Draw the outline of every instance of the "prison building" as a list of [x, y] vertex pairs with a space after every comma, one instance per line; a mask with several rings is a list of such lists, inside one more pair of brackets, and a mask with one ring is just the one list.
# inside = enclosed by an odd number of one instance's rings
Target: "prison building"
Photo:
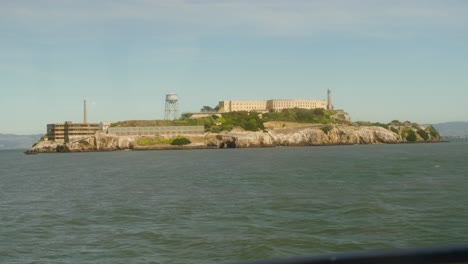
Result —
[[167, 136], [190, 135], [197, 135], [204, 134], [205, 131], [203, 126], [159, 126], [155, 127], [108, 127], [108, 134], [112, 134], [120, 136]]
[[236, 101], [230, 100], [224, 101], [220, 101], [218, 105], [221, 113], [226, 112], [244, 111], [251, 112], [258, 112], [262, 113], [267, 112], [279, 112], [285, 109], [299, 108], [304, 109], [315, 109], [320, 108], [324, 109], [333, 110], [331, 90], [329, 88], [327, 91], [327, 100], [294, 99], [283, 99], [261, 100], [254, 101], [250, 100], [240, 100]]
[[219, 104], [220, 112], [226, 112], [245, 111], [254, 112], [252, 111], [259, 112], [267, 112], [267, 101], [265, 100], [245, 100], [237, 101], [230, 100], [226, 101], [220, 101]]
[[89, 137], [93, 136], [100, 130], [99, 123], [75, 123], [68, 121], [62, 124], [47, 124], [47, 135], [48, 139], [59, 142], [63, 142], [67, 143], [80, 140]]
[[284, 109], [300, 108], [305, 109], [313, 109], [320, 108], [327, 109], [327, 101], [323, 100], [294, 99], [293, 100], [285, 99], [273, 99], [275, 100], [253, 101], [244, 100], [238, 101], [234, 101], [230, 100], [226, 101], [219, 101], [220, 112], [248, 111], [249, 112], [279, 112]]
[[66, 143], [80, 140], [89, 137], [94, 136], [100, 129], [99, 123], [74, 123], [67, 121], [64, 126], [64, 130], [65, 140]]
[[308, 100], [304, 99], [290, 100], [276, 99], [278, 100], [268, 100], [267, 103], [267, 111], [272, 111], [279, 112], [285, 109], [299, 108], [304, 109], [315, 109], [319, 108], [326, 109], [328, 103], [324, 100]]
[[47, 134], [48, 140], [60, 142], [64, 142], [64, 123], [56, 123], [54, 124], [47, 124]]

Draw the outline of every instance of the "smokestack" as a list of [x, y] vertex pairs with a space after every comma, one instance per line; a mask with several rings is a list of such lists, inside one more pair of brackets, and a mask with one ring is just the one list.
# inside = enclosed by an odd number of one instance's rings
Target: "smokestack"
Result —
[[332, 99], [331, 95], [331, 91], [329, 88], [327, 91], [327, 109], [329, 110], [333, 110]]
[[86, 100], [84, 100], [84, 119], [83, 123], [86, 124], [87, 124], [87, 113], [86, 104]]

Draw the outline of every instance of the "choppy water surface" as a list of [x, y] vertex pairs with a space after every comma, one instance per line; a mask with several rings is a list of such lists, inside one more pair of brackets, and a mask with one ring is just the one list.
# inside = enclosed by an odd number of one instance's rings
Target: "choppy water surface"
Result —
[[230, 263], [242, 260], [310, 255], [335, 252], [468, 242], [468, 143], [459, 143], [386, 145], [249, 149], [91, 153], [26, 155], [16, 151], [0, 152], [0, 263]]

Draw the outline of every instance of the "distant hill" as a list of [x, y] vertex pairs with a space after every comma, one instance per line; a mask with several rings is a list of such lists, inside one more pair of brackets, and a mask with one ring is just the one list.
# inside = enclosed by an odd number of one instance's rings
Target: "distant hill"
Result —
[[445, 123], [433, 124], [433, 125], [439, 132], [441, 136], [448, 137], [467, 137], [468, 139], [468, 122], [447, 122]]
[[4, 134], [0, 134], [0, 150], [13, 149], [29, 149], [33, 144], [37, 142], [42, 135], [41, 134], [29, 135], [24, 135]]

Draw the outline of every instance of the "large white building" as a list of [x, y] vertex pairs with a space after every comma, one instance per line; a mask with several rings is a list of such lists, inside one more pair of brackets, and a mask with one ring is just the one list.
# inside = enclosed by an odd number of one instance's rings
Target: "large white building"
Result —
[[235, 100], [219, 101], [219, 112], [249, 111], [264, 112], [269, 112], [274, 111], [278, 112], [284, 109], [300, 108], [303, 109], [314, 109], [318, 108], [327, 109], [333, 109], [331, 102], [331, 92], [332, 91], [328, 90], [328, 102], [325, 100], [294, 99], [284, 99], [262, 100], [258, 100], [254, 101], [250, 100], [241, 100], [233, 101]]

